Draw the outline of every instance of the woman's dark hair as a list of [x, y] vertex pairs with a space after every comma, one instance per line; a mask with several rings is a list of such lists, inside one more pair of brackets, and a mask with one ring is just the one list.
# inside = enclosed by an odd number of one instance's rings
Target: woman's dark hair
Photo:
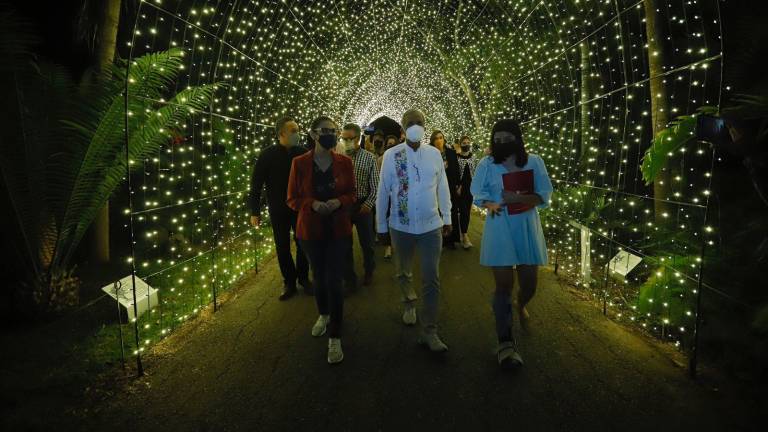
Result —
[[334, 120], [327, 116], [318, 116], [311, 124], [310, 129], [312, 130], [316, 129], [319, 125], [321, 123], [327, 121], [332, 123], [336, 126], [336, 122]]
[[391, 138], [392, 139], [395, 141], [395, 145], [399, 144], [398, 143], [398, 138], [394, 135], [387, 135], [384, 141], [386, 146], [387, 140], [388, 142]]
[[471, 142], [471, 138], [467, 135], [462, 135], [459, 141], [459, 144], [461, 144], [465, 139]]
[[[491, 134], [490, 153], [493, 158], [495, 164], [503, 163], [510, 155], [515, 154], [515, 165], [522, 167], [526, 165], [528, 160], [528, 155], [525, 149], [524, 142], [519, 124], [515, 120], [509, 119], [503, 119], [496, 122], [493, 127]], [[512, 133], [515, 138], [517, 145], [512, 148], [502, 148], [494, 143], [494, 137], [497, 132], [507, 132]]]
[[445, 140], [445, 136], [443, 132], [439, 130], [434, 130], [431, 135], [430, 138], [429, 144], [434, 147], [434, 142], [438, 134], [439, 135], [443, 135], [444, 142]]

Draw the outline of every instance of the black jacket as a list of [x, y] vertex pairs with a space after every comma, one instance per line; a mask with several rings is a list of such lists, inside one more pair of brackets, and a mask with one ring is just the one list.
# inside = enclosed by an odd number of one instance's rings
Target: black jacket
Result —
[[251, 215], [260, 215], [261, 209], [261, 194], [262, 186], [266, 184], [267, 202], [271, 214], [287, 214], [293, 211], [286, 205], [288, 181], [293, 158], [306, 152], [305, 148], [301, 146], [296, 146], [289, 148], [279, 144], [275, 144], [261, 151], [252, 173], [249, 200]]

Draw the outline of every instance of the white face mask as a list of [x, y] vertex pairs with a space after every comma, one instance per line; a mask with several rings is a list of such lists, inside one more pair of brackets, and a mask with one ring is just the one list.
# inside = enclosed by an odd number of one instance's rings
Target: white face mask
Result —
[[406, 137], [409, 142], [415, 143], [419, 142], [423, 139], [425, 130], [423, 126], [417, 125], [411, 125], [406, 131]]

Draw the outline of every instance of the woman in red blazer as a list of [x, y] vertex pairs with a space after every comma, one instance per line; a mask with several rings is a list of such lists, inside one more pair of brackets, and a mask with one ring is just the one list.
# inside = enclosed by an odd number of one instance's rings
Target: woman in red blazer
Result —
[[287, 205], [298, 213], [296, 235], [310, 263], [315, 283], [315, 295], [319, 316], [312, 329], [312, 336], [319, 337], [328, 332], [329, 336], [328, 353], [328, 363], [340, 363], [344, 359], [340, 340], [343, 310], [342, 277], [344, 271], [342, 261], [352, 237], [351, 217], [348, 210], [355, 200], [355, 180], [351, 158], [330, 151], [336, 146], [339, 134], [338, 127], [332, 119], [323, 116], [316, 119], [311, 125], [310, 136], [316, 145], [313, 150], [293, 159], [287, 191]]

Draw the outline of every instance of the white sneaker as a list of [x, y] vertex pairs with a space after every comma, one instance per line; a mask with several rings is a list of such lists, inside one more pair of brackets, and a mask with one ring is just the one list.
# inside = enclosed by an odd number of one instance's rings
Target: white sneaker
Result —
[[417, 320], [416, 308], [412, 306], [406, 306], [402, 316], [403, 323], [409, 326], [416, 324]]
[[464, 249], [468, 249], [472, 247], [473, 247], [473, 245], [470, 240], [468, 236], [469, 235], [464, 234], [462, 240], [462, 246]]
[[341, 340], [338, 338], [329, 338], [328, 349], [327, 360], [329, 364], [334, 364], [339, 363], [343, 360], [344, 356], [341, 345]]
[[497, 357], [499, 365], [503, 369], [515, 369], [523, 365], [523, 361], [516, 349], [515, 343], [510, 341], [511, 342], [504, 342], [499, 344], [497, 350]]
[[448, 349], [447, 345], [442, 341], [436, 333], [425, 334], [423, 332], [418, 341], [419, 344], [427, 346], [432, 352], [446, 352]]
[[326, 329], [330, 318], [329, 315], [320, 315], [315, 323], [312, 328], [311, 332], [312, 336], [317, 337], [324, 335], [326, 333]]
[[391, 246], [386, 246], [385, 248], [384, 255], [384, 259], [391, 259], [392, 255], [392, 250]]

